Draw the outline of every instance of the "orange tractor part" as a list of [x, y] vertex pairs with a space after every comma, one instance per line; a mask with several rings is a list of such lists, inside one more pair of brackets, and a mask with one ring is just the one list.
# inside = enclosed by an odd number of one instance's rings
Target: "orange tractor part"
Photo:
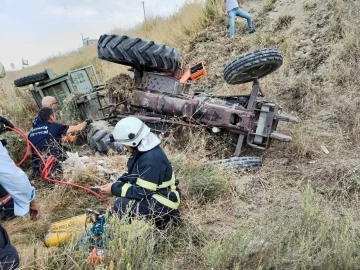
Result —
[[183, 84], [190, 80], [193, 81], [195, 81], [207, 75], [207, 71], [206, 70], [203, 62], [200, 63], [195, 65], [186, 70], [186, 71], [181, 77], [179, 82]]

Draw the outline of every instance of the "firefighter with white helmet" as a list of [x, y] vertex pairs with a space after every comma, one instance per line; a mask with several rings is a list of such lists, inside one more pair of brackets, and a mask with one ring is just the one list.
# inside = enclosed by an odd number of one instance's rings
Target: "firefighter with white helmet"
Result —
[[179, 221], [180, 217], [179, 209], [180, 199], [180, 192], [177, 186], [178, 182], [175, 177], [172, 166], [166, 155], [160, 146], [160, 140], [155, 134], [151, 132], [149, 127], [136, 117], [128, 117], [119, 121], [115, 127], [112, 135], [114, 141], [120, 143], [132, 154], [127, 163], [128, 172], [121, 176], [116, 182], [107, 184], [101, 187], [101, 191], [105, 194], [119, 196], [114, 205], [114, 210], [120, 214], [120, 216], [129, 211], [131, 216], [141, 215], [147, 218], [155, 220], [156, 225], [160, 228], [164, 228], [170, 220]]

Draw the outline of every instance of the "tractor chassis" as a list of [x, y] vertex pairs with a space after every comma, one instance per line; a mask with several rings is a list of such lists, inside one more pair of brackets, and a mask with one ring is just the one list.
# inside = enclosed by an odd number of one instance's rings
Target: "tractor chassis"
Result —
[[202, 127], [212, 128], [214, 132], [219, 132], [225, 130], [239, 135], [233, 157], [239, 157], [245, 141], [250, 146], [257, 149], [264, 150], [268, 148], [272, 138], [284, 142], [289, 142], [292, 138], [287, 135], [276, 132], [279, 121], [296, 122], [296, 118], [280, 115], [282, 108], [276, 103], [264, 101], [257, 101], [257, 98], [261, 92], [260, 84], [258, 79], [254, 78], [252, 90], [249, 95], [218, 96], [205, 94], [197, 91], [194, 95], [184, 94], [184, 89], [186, 86], [179, 84], [176, 79], [167, 75], [143, 72], [142, 79], [137, 89], [132, 90], [131, 111], [119, 114], [115, 110], [120, 104], [111, 104], [106, 108], [114, 108], [108, 116], [98, 120], [116, 121], [131, 115], [135, 116], [149, 125], [154, 131], [164, 133], [168, 132], [174, 125], [186, 126], [195, 128]]

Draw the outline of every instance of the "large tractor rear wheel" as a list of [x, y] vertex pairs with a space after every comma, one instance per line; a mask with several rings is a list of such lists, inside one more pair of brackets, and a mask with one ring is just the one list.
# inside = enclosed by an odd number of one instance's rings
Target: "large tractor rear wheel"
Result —
[[109, 35], [105, 34], [100, 37], [98, 44], [98, 57], [104, 60], [124, 65], [133, 66], [137, 68], [148, 68], [161, 71], [175, 72], [180, 67], [180, 55], [179, 51], [169, 46], [156, 43], [153, 41], [149, 41], [138, 38], [133, 38], [126, 36]]
[[14, 84], [16, 87], [20, 87], [25, 86], [48, 79], [49, 77], [47, 72], [45, 70], [44, 72], [32, 74], [24, 77], [19, 78], [15, 80], [14, 79]]
[[273, 72], [279, 68], [283, 64], [283, 59], [281, 54], [278, 50], [270, 48], [266, 48], [243, 55], [238, 58], [227, 65], [224, 70], [224, 78], [227, 83], [232, 84], [241, 84], [245, 83], [250, 82], [263, 77]]

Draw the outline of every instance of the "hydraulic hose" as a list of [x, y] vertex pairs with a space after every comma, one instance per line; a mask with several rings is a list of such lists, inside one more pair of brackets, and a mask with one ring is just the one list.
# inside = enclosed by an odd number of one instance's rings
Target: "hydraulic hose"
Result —
[[90, 193], [100, 199], [106, 206], [111, 207], [110, 203], [102, 196], [94, 191], [86, 187], [82, 186], [78, 184], [52, 179], [49, 176], [54, 165], [56, 161], [56, 158], [52, 155], [50, 156], [45, 160], [37, 149], [30, 141], [24, 131], [16, 127], [12, 128], [7, 126], [6, 128], [16, 133], [22, 137], [26, 142], [26, 151], [24, 155], [24, 156], [18, 164], [17, 162], [17, 166], [19, 166], [24, 163], [24, 162], [31, 152], [31, 150], [35, 150], [34, 151], [39, 157], [44, 167], [41, 173], [41, 178], [42, 180], [63, 185], [65, 185], [81, 189], [89, 193]]

